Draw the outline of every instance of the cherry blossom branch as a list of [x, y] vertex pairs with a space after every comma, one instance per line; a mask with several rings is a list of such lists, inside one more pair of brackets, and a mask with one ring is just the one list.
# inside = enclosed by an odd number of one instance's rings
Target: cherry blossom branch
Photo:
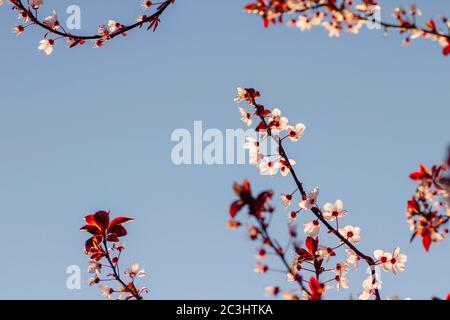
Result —
[[[368, 264], [371, 269], [373, 284], [377, 283], [375, 266], [377, 266], [373, 258], [363, 253], [353, 244], [339, 232], [327, 221], [326, 221], [320, 208], [316, 206], [311, 208], [311, 212], [324, 224], [330, 233], [336, 236], [346, 245], [351, 249], [362, 259]], [[305, 190], [302, 182], [301, 182], [292, 166], [290, 161], [282, 144], [282, 140], [274, 136], [271, 129], [266, 120], [263, 114], [259, 113], [258, 115], [266, 130], [268, 135], [276, 142], [278, 143], [279, 152], [281, 157], [286, 161], [286, 165], [291, 173], [295, 183], [302, 196], [303, 201], [307, 199], [307, 194]], [[250, 103], [254, 106], [255, 110], [264, 110], [264, 106], [261, 105], [256, 102], [256, 99], [252, 99]], [[381, 300], [380, 294], [378, 289], [375, 289], [375, 295], [377, 300]]]
[[[414, 5], [409, 8], [409, 17], [406, 10], [399, 8], [395, 9], [394, 14], [397, 23], [375, 20], [375, 13], [381, 9], [376, 0], [362, 0], [362, 3], [356, 5], [355, 1], [345, 0], [340, 1], [336, 0], [257, 0], [245, 6], [244, 11], [262, 16], [265, 28], [272, 23], [283, 22], [283, 15], [294, 14], [299, 15], [298, 18], [290, 20], [289, 24], [298, 26], [300, 30], [305, 31], [310, 29], [315, 26], [320, 25], [324, 26], [329, 32], [330, 37], [338, 37], [345, 27], [350, 32], [355, 34], [359, 32], [362, 24], [370, 23], [385, 30], [397, 30], [402, 34], [408, 33], [409, 35], [405, 40], [405, 44], [409, 44], [412, 39], [421, 38], [427, 38], [438, 40], [443, 48], [443, 55], [450, 55], [450, 23], [448, 18], [444, 16], [440, 18], [442, 22], [447, 27], [446, 31], [438, 28], [436, 22], [432, 19], [428, 20], [424, 26], [418, 26], [417, 21], [417, 16], [421, 15], [421, 10]], [[312, 12], [311, 18], [307, 15]]]
[[[131, 266], [124, 274], [130, 279], [128, 283], [120, 276], [119, 263], [124, 247], [119, 241], [119, 238], [128, 234], [123, 225], [134, 220], [127, 217], [118, 217], [110, 221], [109, 212], [103, 211], [99, 211], [94, 214], [89, 215], [84, 218], [86, 224], [80, 230], [89, 232], [92, 236], [86, 241], [85, 248], [85, 252], [90, 258], [88, 271], [96, 275], [88, 280], [89, 285], [94, 285], [109, 281], [117, 281], [120, 285], [120, 289], [116, 290], [107, 285], [98, 285], [101, 292], [111, 300], [114, 294], [118, 294], [117, 298], [121, 300], [124, 295], [126, 300], [132, 299], [143, 300], [142, 293], [147, 293], [148, 289], [144, 287], [137, 290], [135, 283], [135, 279], [146, 275], [145, 271], [139, 268], [139, 264], [135, 262]], [[103, 266], [111, 269], [112, 273], [108, 273], [104, 279], [100, 278]], [[107, 264], [103, 265], [101, 262], [105, 257]], [[108, 242], [112, 243], [111, 247], [108, 246]], [[112, 252], [115, 253], [113, 257]]]
[[422, 237], [422, 245], [428, 253], [432, 244], [442, 241], [449, 233], [448, 225], [450, 220], [450, 149], [447, 161], [439, 165], [434, 165], [429, 169], [421, 164], [419, 170], [410, 174], [409, 178], [414, 181], [419, 183], [415, 193], [408, 202], [406, 216], [412, 232], [411, 242], [418, 236]]
[[[315, 220], [304, 223], [304, 232], [308, 235], [305, 241], [305, 249], [295, 242], [294, 247], [296, 255], [287, 275], [290, 280], [302, 280], [308, 284], [309, 292], [303, 291], [304, 298], [318, 301], [329, 288], [328, 283], [336, 281], [336, 289], [348, 288], [348, 280], [345, 275], [349, 272], [349, 265], [353, 265], [356, 270], [359, 261], [363, 259], [369, 267], [371, 273], [363, 283], [363, 291], [358, 295], [359, 299], [366, 300], [373, 296], [377, 300], [381, 300], [380, 291], [381, 287], [376, 270], [378, 266], [385, 271], [390, 271], [394, 274], [404, 271], [407, 260], [407, 256], [401, 253], [398, 246], [391, 252], [375, 250], [372, 256], [363, 253], [356, 245], [361, 240], [359, 227], [348, 225], [344, 227], [339, 227], [340, 218], [345, 217], [347, 213], [341, 200], [336, 200], [335, 204], [325, 203], [322, 210], [317, 204], [319, 193], [318, 186], [308, 194], [300, 177], [293, 168], [296, 162], [288, 157], [283, 141], [288, 138], [292, 142], [299, 141], [305, 130], [304, 124], [288, 125], [288, 118], [281, 115], [281, 110], [277, 108], [268, 109], [256, 101], [262, 94], [253, 88], [237, 88], [238, 94], [234, 99], [236, 103], [246, 102], [253, 107], [254, 112], [247, 112], [245, 108], [239, 108], [241, 115], [241, 121], [251, 127], [254, 115], [259, 123], [254, 130], [260, 134], [260, 138], [247, 137], [244, 148], [249, 150], [249, 163], [256, 166], [263, 175], [276, 175], [278, 171], [283, 177], [291, 174], [296, 186], [295, 191], [280, 195], [285, 208], [291, 206], [294, 194], [298, 191], [301, 197], [299, 204], [300, 210], [289, 212], [288, 219], [290, 226], [298, 218], [298, 214], [301, 210], [313, 212]], [[230, 212], [231, 220], [227, 223], [233, 230], [241, 225], [235, 218], [238, 212], [244, 207], [248, 207], [249, 215], [258, 218], [264, 227], [266, 213], [270, 213], [270, 220], [274, 210], [269, 202], [273, 195], [273, 191], [265, 191], [253, 198], [249, 182], [245, 179], [242, 185], [234, 183], [233, 189], [239, 198], [230, 205]], [[333, 234], [340, 242], [334, 246], [325, 246], [318, 240], [322, 225], [329, 234]], [[347, 259], [336, 264], [333, 269], [323, 265], [329, 263], [331, 258], [336, 256], [335, 250], [345, 246]], [[264, 152], [262, 143], [268, 140], [276, 141], [277, 152]], [[250, 225], [249, 234], [251, 239], [255, 240], [262, 231]], [[311, 277], [310, 281], [306, 281], [298, 274], [301, 270], [312, 272], [315, 276]], [[320, 274], [332, 271], [336, 274], [333, 278], [319, 281]], [[256, 273], [263, 273], [269, 270], [268, 266], [257, 264]], [[285, 297], [296, 300], [300, 299], [296, 294], [285, 293]], [[290, 245], [295, 233], [290, 227]], [[308, 267], [304, 269], [303, 264], [313, 265], [314, 269]], [[282, 132], [288, 133], [283, 137], [279, 137]], [[279, 292], [272, 287], [271, 292]], [[330, 223], [335, 221], [335, 227]], [[275, 249], [282, 247], [275, 245]], [[263, 246], [268, 244], [263, 241]]]
[[[136, 28], [141, 28], [146, 24], [148, 24], [147, 30], [151, 30], [155, 31], [159, 25], [161, 16], [167, 9], [171, 5], [175, 3], [175, 0], [168, 0], [159, 2], [147, 1], [142, 1], [142, 6], [146, 9], [156, 8], [155, 12], [149, 16], [145, 15], [139, 16], [134, 24], [124, 25], [116, 21], [110, 20], [107, 26], [100, 26], [97, 34], [91, 35], [75, 35], [66, 31], [60, 23], [57, 13], [55, 11], [53, 16], [46, 17], [44, 20], [40, 20], [37, 15], [39, 10], [43, 4], [43, 0], [32, 0], [25, 3], [21, 0], [8, 0], [12, 5], [12, 9], [19, 12], [19, 16], [25, 23], [30, 22], [26, 25], [18, 25], [12, 30], [19, 35], [24, 32], [26, 28], [35, 25], [46, 31], [44, 38], [40, 43], [39, 49], [44, 51], [48, 55], [52, 53], [56, 40], [65, 39], [69, 42], [69, 49], [79, 45], [83, 45], [86, 41], [91, 40], [95, 42], [95, 47], [99, 47], [103, 46], [105, 42], [113, 39], [120, 35], [126, 36], [127, 32]], [[46, 39], [49, 34], [56, 36], [54, 39]]]
[[[274, 244], [274, 242], [271, 238], [268, 232], [267, 226], [262, 219], [259, 219], [255, 216], [261, 230], [263, 238], [263, 242], [273, 249], [275, 253], [279, 258], [283, 264], [286, 269], [286, 274], [291, 274], [292, 272], [291, 268], [285, 256], [285, 250]], [[299, 284], [300, 288], [309, 295], [311, 295], [310, 291], [306, 287], [303, 282], [304, 282], [303, 278], [296, 272], [293, 276], [295, 281]]]
[[[49, 32], [66, 38], [70, 38], [76, 40], [95, 40], [102, 39], [102, 35], [97, 34], [95, 35], [74, 35], [66, 32], [53, 29], [52, 27], [40, 21], [36, 16], [34, 12], [25, 5], [24, 5], [22, 0], [9, 0], [19, 9], [25, 12], [33, 23], [39, 26]], [[175, 3], [175, 0], [167, 0], [167, 1], [152, 3], [152, 5], [158, 5], [157, 11], [153, 14], [149, 16], [142, 19], [142, 20], [128, 26], [124, 26], [116, 31], [109, 34], [109, 39], [112, 39], [120, 35], [138, 27], [142, 27], [146, 23], [148, 23], [158, 19], [171, 4]]]
[[134, 285], [132, 286], [127, 285], [122, 279], [119, 274], [118, 267], [118, 261], [114, 264], [109, 253], [109, 249], [105, 238], [103, 241], [104, 249], [105, 247], [106, 258], [113, 272], [115, 278], [122, 286], [125, 291], [125, 292], [129, 292], [136, 300], [143, 300], [143, 298], [137, 291], [137, 290]]

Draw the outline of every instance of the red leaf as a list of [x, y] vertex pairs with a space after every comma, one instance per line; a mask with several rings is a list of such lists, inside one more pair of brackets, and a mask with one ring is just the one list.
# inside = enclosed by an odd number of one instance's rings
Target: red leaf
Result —
[[426, 24], [429, 29], [431, 29], [431, 31], [435, 31], [436, 29], [436, 25], [434, 21], [435, 20], [430, 19], [432, 20], [429, 20]]
[[314, 259], [313, 255], [312, 255], [304, 249], [302, 248], [298, 248], [297, 247], [296, 252], [299, 256], [299, 258], [302, 262], [304, 260], [309, 261], [313, 261]]
[[431, 178], [431, 174], [429, 170], [422, 164], [420, 164], [420, 168], [419, 171], [414, 172], [409, 175], [409, 178], [412, 180], [417, 181], [421, 181], [426, 178]]
[[307, 237], [305, 244], [309, 251], [311, 255], [315, 256], [316, 254], [317, 249], [318, 245], [318, 238], [316, 238], [316, 240], [311, 237]]
[[249, 181], [246, 179], [244, 179], [243, 184], [243, 190], [246, 192], [251, 194], [251, 189]]
[[92, 214], [87, 216], [83, 219], [89, 224], [95, 224], [95, 222], [94, 215]]
[[448, 56], [450, 53], [450, 43], [445, 47], [443, 48], [443, 52], [444, 56]]
[[86, 231], [94, 235], [97, 235], [101, 233], [99, 228], [98, 227], [94, 225], [89, 225], [89, 224], [80, 228], [81, 231]]
[[446, 300], [450, 301], [450, 293], [446, 296]]
[[236, 200], [238, 201], [233, 202], [230, 207], [230, 214], [231, 218], [234, 218], [237, 214], [242, 208], [244, 206], [244, 202], [241, 200]]
[[431, 236], [432, 235], [428, 234], [424, 236], [423, 237], [423, 245], [427, 253], [428, 251], [429, 253], [429, 249], [431, 244]]
[[419, 205], [419, 204], [415, 198], [416, 197], [412, 197], [412, 199], [408, 201], [408, 209], [412, 211], [414, 213], [418, 213], [420, 208]]
[[127, 235], [127, 232], [125, 228], [121, 225], [117, 225], [113, 228], [109, 228], [108, 231], [108, 235], [109, 237], [112, 233], [115, 237], [122, 237]]
[[311, 300], [320, 300], [322, 296], [323, 290], [323, 286], [315, 277], [311, 277], [309, 284], [309, 286], [311, 293]]
[[94, 214], [94, 218], [95, 222], [99, 227], [102, 231], [107, 229], [106, 228], [108, 227], [109, 223], [109, 212], [103, 211], [99, 211]]
[[123, 215], [112, 220], [109, 225], [108, 228], [109, 229], [116, 227], [116, 226], [124, 224], [134, 220], [133, 218], [124, 217]]

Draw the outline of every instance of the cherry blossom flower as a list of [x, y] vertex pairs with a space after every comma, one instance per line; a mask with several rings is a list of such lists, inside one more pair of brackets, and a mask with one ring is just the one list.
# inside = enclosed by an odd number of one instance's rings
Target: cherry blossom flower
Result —
[[282, 194], [281, 197], [281, 201], [282, 199], [285, 208], [288, 208], [291, 204], [293, 197], [291, 194]]
[[347, 212], [344, 208], [343, 203], [341, 200], [337, 200], [334, 205], [330, 203], [326, 203], [323, 208], [323, 214], [324, 218], [328, 221], [333, 221], [337, 219], [338, 218], [344, 217], [347, 213]]
[[238, 103], [245, 101], [246, 101], [246, 94], [247, 94], [246, 90], [240, 87], [238, 87], [237, 90], [237, 95], [234, 99], [235, 102]]
[[50, 55], [53, 51], [54, 45], [55, 44], [54, 40], [50, 39], [44, 39], [40, 41], [40, 45], [39, 45], [38, 49], [43, 51], [46, 55]]
[[301, 299], [296, 295], [290, 292], [287, 292], [287, 291], [283, 293], [283, 299], [287, 300], [296, 301]]
[[109, 20], [108, 23], [108, 27], [110, 32], [115, 32], [122, 28], [122, 25], [114, 20]]
[[251, 126], [252, 124], [251, 114], [248, 112], [243, 108], [239, 108], [239, 110], [241, 114], [241, 121], [247, 125], [247, 126]]
[[260, 233], [260, 231], [256, 226], [252, 225], [248, 225], [248, 235], [251, 240], [253, 240], [257, 239], [257, 238]]
[[60, 24], [57, 12], [55, 11], [53, 11], [53, 15], [51, 16], [46, 17], [43, 22], [43, 24], [53, 30], [58, 30], [56, 29], [60, 28]]
[[268, 266], [261, 263], [257, 262], [255, 266], [254, 271], [256, 273], [266, 273], [269, 269], [269, 267]]
[[287, 117], [283, 117], [282, 118], [280, 109], [276, 108], [275, 107], [272, 111], [272, 116], [269, 118], [268, 125], [271, 129], [273, 133], [279, 133], [279, 132], [284, 130], [286, 127], [288, 123], [288, 119]]
[[146, 276], [146, 273], [144, 269], [140, 269], [139, 267], [139, 263], [135, 262], [131, 265], [131, 266], [129, 270], [125, 271], [125, 275], [129, 276], [131, 278], [137, 278]]
[[296, 211], [292, 211], [288, 213], [288, 223], [291, 224], [296, 220], [298, 216], [298, 212]]
[[392, 254], [387, 252], [385, 252], [382, 250], [375, 250], [374, 253], [374, 257], [378, 260], [380, 265], [383, 270], [388, 271], [392, 270], [392, 263], [391, 265]]
[[141, 2], [142, 6], [144, 9], [148, 9], [152, 7], [153, 6], [153, 2], [148, 0], [142, 0]]
[[300, 15], [295, 24], [295, 26], [299, 28], [302, 32], [307, 31], [309, 31], [313, 26], [313, 25], [309, 17], [305, 15]]
[[319, 189], [320, 188], [316, 187], [308, 194], [306, 199], [301, 201], [299, 205], [300, 207], [301, 208], [305, 210], [311, 210], [316, 204], [317, 199], [319, 195]]
[[29, 14], [27, 12], [23, 11], [19, 11], [17, 18], [18, 20], [22, 20], [25, 24], [26, 23], [29, 21]]
[[286, 128], [288, 136], [289, 139], [294, 142], [298, 141], [304, 134], [305, 128], [306, 128], [304, 124], [300, 123], [295, 126], [287, 126]]
[[251, 137], [247, 137], [246, 140], [247, 140], [244, 145], [244, 149], [248, 150], [249, 154], [249, 164], [258, 166], [257, 165], [264, 159], [264, 155], [260, 153], [260, 144], [258, 140]]
[[346, 248], [345, 250], [347, 254], [347, 263], [353, 265], [355, 270], [358, 268], [358, 265], [361, 258], [355, 253], [355, 251], [349, 248]]
[[228, 220], [227, 222], [227, 226], [228, 228], [234, 230], [232, 229], [236, 229], [240, 227], [241, 225], [242, 224], [238, 221], [234, 220]]
[[12, 30], [12, 32], [17, 34], [18, 35], [22, 34], [24, 31], [24, 27], [21, 25], [19, 25], [15, 27]]
[[260, 171], [261, 175], [266, 175], [275, 176], [278, 171], [280, 167], [280, 163], [277, 161], [268, 160], [260, 163], [259, 163], [258, 167]]
[[260, 92], [257, 91], [253, 89], [245, 89], [240, 87], [238, 88], [237, 89], [237, 95], [234, 99], [235, 102], [238, 103], [245, 101], [246, 101], [250, 104], [252, 104], [253, 101], [261, 95]]
[[363, 291], [358, 295], [358, 299], [361, 300], [368, 300], [371, 296], [375, 296], [376, 294], [376, 290], [382, 289], [381, 288], [381, 281], [376, 280], [374, 284], [374, 280], [372, 276], [369, 276], [368, 278], [364, 280], [363, 285]]
[[357, 243], [360, 242], [360, 229], [359, 227], [355, 227], [348, 225], [343, 228], [339, 228], [339, 233], [349, 241], [353, 243]]
[[100, 278], [97, 276], [93, 277], [92, 277], [88, 279], [88, 285], [91, 286], [97, 285], [100, 281]]
[[338, 24], [339, 23], [326, 21], [321, 24], [325, 27], [324, 28], [328, 31], [328, 35], [331, 39], [332, 38], [334, 37], [339, 38], [341, 33], [342, 27]]
[[29, 3], [30, 7], [36, 10], [40, 8], [43, 4], [43, 0], [33, 0], [29, 1]]
[[334, 269], [335, 275], [336, 285], [338, 290], [342, 288], [347, 289], [349, 288], [348, 281], [348, 279], [344, 276], [348, 273], [349, 269], [348, 264], [344, 261], [345, 262], [337, 263]]
[[[296, 163], [296, 161], [292, 159], [289, 159], [289, 164], [287, 162], [285, 159], [281, 158], [279, 162], [280, 166], [280, 172], [282, 175], [283, 176], [287, 176], [290, 172], [291, 171], [290, 167], [295, 165]], [[289, 165], [290, 164], [290, 166]]]
[[99, 285], [99, 288], [102, 294], [106, 296], [108, 299], [112, 299], [114, 292], [115, 291], [111, 288], [105, 285], [101, 285], [100, 287]]
[[325, 262], [329, 262], [331, 257], [337, 256], [334, 250], [332, 248], [324, 246], [320, 246], [318, 250], [317, 249], [316, 254], [319, 258], [324, 260]]
[[266, 259], [268, 256], [267, 251], [263, 248], [262, 248], [258, 250], [256, 256], [257, 259]]
[[265, 288], [265, 292], [267, 296], [271, 297], [276, 296], [280, 293], [280, 288], [276, 286], [269, 286]]
[[98, 275], [102, 274], [101, 273], [102, 268], [102, 264], [97, 261], [98, 260], [92, 259], [89, 262], [88, 268], [88, 272], [90, 273], [94, 273]]
[[336, 282], [336, 286], [337, 290], [342, 289], [348, 289], [349, 287], [349, 283], [347, 278], [342, 274], [336, 274], [335, 278]]
[[316, 220], [315, 220], [308, 222], [304, 223], [304, 232], [310, 236], [311, 237], [315, 237], [319, 234], [320, 230], [320, 223]]
[[392, 270], [395, 275], [398, 272], [403, 272], [405, 269], [405, 264], [407, 261], [407, 256], [403, 254], [400, 253], [400, 248], [398, 247], [394, 250], [391, 260]]
[[347, 274], [349, 271], [350, 270], [348, 265], [346, 261], [342, 261], [344, 262], [337, 263], [334, 269], [335, 274]]

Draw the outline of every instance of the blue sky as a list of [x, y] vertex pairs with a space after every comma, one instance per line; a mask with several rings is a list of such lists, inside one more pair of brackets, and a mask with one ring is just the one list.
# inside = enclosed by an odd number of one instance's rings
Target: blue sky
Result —
[[[18, 37], [9, 32], [17, 19], [8, 8], [1, 8], [0, 99], [0, 183], [3, 250], [0, 270], [1, 298], [78, 299], [100, 299], [99, 290], [87, 286], [87, 259], [81, 250], [87, 235], [78, 231], [84, 216], [99, 209], [110, 209], [113, 215], [125, 215], [137, 218], [129, 227], [124, 263], [139, 260], [150, 275], [140, 283], [151, 288], [151, 299], [241, 299], [264, 298], [263, 287], [284, 281], [279, 275], [260, 276], [253, 273], [255, 246], [245, 239], [244, 231], [231, 232], [225, 228], [229, 203], [234, 199], [230, 184], [248, 177], [256, 190], [273, 188], [277, 194], [292, 190], [290, 179], [261, 177], [255, 169], [245, 165], [199, 166], [175, 166], [171, 161], [171, 132], [177, 128], [193, 129], [193, 121], [202, 120], [204, 128], [240, 128], [239, 115], [233, 101], [236, 86], [255, 87], [263, 91], [263, 100], [267, 105], [280, 107], [292, 121], [306, 123], [307, 129], [303, 142], [287, 147], [308, 189], [318, 184], [321, 189], [320, 203], [342, 198], [349, 212], [346, 222], [362, 227], [362, 249], [369, 253], [378, 248], [391, 250], [398, 244], [408, 256], [407, 272], [395, 277], [383, 273], [384, 295], [398, 294], [420, 299], [447, 293], [450, 284], [448, 242], [436, 246], [426, 255], [418, 243], [409, 244], [410, 234], [404, 218], [405, 203], [416, 187], [406, 177], [421, 162], [431, 164], [441, 161], [449, 141], [450, 93], [448, 89], [450, 60], [442, 56], [436, 44], [419, 40], [408, 49], [400, 45], [401, 38], [395, 35], [385, 38], [381, 32], [364, 30], [361, 35], [331, 41], [322, 29], [304, 33], [283, 27], [264, 30], [259, 18], [242, 13], [243, 1], [179, 0], [163, 18], [162, 24], [157, 33], [131, 32], [127, 38], [114, 40], [101, 49], [79, 48], [70, 50], [59, 44], [49, 58], [36, 49], [43, 32], [33, 29]], [[79, 4], [82, 10], [82, 33], [95, 32], [96, 26], [110, 18], [126, 22], [140, 13], [138, 1], [71, 1], [46, 2], [45, 10], [55, 8], [62, 13], [69, 4]], [[66, 289], [66, 267], [79, 264], [83, 271], [83, 290]], [[438, 1], [419, 1], [425, 14], [440, 15], [449, 7]], [[364, 272], [363, 268], [350, 279], [351, 289], [340, 294], [342, 298], [359, 293]], [[278, 203], [276, 233], [283, 234], [285, 213]]]

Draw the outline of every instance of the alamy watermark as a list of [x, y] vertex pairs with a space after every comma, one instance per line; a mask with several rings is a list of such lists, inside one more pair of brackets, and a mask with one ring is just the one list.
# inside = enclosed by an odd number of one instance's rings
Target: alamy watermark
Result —
[[66, 281], [66, 286], [68, 290], [80, 290], [81, 288], [81, 278], [82, 280], [81, 274], [81, 270], [80, 266], [76, 265], [69, 265], [66, 270], [66, 274], [68, 275]]
[[[175, 143], [171, 151], [171, 160], [174, 165], [218, 165], [247, 164], [251, 163], [252, 153], [243, 147], [247, 143], [259, 140], [260, 135], [253, 129], [228, 129], [222, 130], [214, 128], [204, 129], [202, 121], [194, 121], [192, 129], [180, 128], [174, 130], [171, 135], [171, 141]], [[261, 154], [268, 155], [272, 155], [277, 153], [277, 144], [271, 139], [265, 139], [259, 146], [258, 150]]]

